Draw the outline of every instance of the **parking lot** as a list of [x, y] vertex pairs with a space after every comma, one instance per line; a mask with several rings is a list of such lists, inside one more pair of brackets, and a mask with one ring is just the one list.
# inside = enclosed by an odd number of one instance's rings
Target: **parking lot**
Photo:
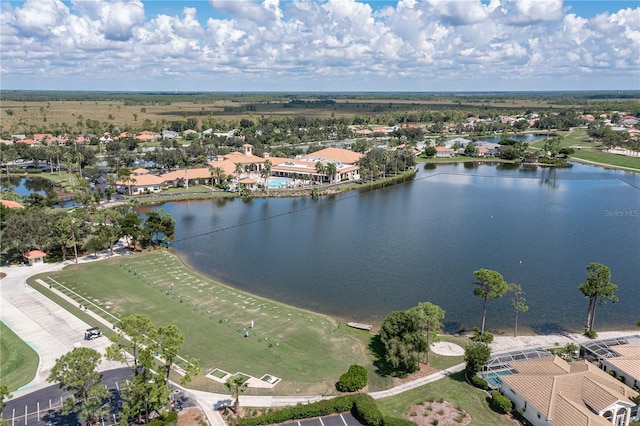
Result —
[[[63, 392], [56, 384], [20, 397], [6, 401], [2, 416], [11, 426], [28, 425], [75, 425], [79, 424], [74, 414], [64, 416], [59, 412], [63, 400], [70, 396], [70, 392]], [[126, 368], [105, 371], [101, 383], [107, 387], [111, 394], [109, 401], [111, 409], [109, 416], [101, 419], [101, 425], [116, 425], [119, 419], [118, 414], [121, 404], [120, 391], [127, 385], [127, 381], [132, 375], [131, 369]], [[198, 404], [182, 392], [175, 392], [172, 397], [178, 410], [184, 408], [196, 406]]]
[[308, 419], [291, 422], [284, 423], [283, 426], [353, 426], [363, 426], [363, 424], [359, 421], [350, 413], [344, 413], [318, 418]]

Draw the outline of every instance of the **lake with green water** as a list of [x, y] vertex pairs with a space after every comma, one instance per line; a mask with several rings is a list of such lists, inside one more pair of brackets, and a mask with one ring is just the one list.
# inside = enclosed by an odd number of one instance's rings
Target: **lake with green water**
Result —
[[[481, 325], [482, 301], [473, 295], [474, 270], [486, 268], [500, 272], [507, 281], [522, 284], [530, 311], [520, 314], [520, 327], [539, 332], [582, 331], [588, 303], [577, 287], [585, 280], [587, 263], [599, 262], [611, 267], [612, 281], [619, 286], [619, 303], [597, 307], [596, 329], [618, 328], [633, 329], [640, 316], [640, 175], [577, 164], [568, 169], [540, 168], [528, 169], [506, 164], [456, 164], [420, 165], [414, 181], [368, 192], [355, 191], [319, 198], [261, 198], [170, 202], [159, 206], [176, 218], [176, 242], [171, 245], [186, 262], [204, 274], [235, 287], [293, 305], [333, 316], [341, 320], [379, 324], [392, 310], [404, 310], [426, 300], [439, 305], [446, 311], [446, 329], [452, 331]], [[509, 293], [501, 299], [488, 302], [487, 329], [508, 332], [514, 323]]]

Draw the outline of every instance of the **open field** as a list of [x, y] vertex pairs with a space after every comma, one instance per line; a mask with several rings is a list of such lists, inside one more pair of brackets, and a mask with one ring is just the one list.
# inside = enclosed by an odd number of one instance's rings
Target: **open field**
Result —
[[[364, 365], [370, 372], [372, 385], [380, 389], [391, 387], [391, 378], [374, 377], [376, 370], [368, 344], [371, 335], [367, 333], [356, 333], [327, 317], [252, 296], [207, 279], [191, 271], [175, 257], [163, 251], [146, 254], [117, 257], [99, 262], [69, 266], [61, 272], [39, 277], [63, 292], [67, 288], [87, 299], [78, 301], [99, 313], [98, 307], [118, 317], [136, 313], [148, 315], [156, 325], [176, 324], [186, 335], [181, 355], [187, 358], [195, 357], [201, 361], [202, 373], [193, 384], [197, 388], [213, 391], [223, 391], [222, 385], [203, 376], [217, 368], [231, 373], [242, 372], [259, 378], [267, 374], [283, 379], [272, 391], [277, 394], [336, 394], [334, 385], [340, 375], [353, 363]], [[255, 321], [255, 328], [249, 329], [251, 320]], [[109, 315], [103, 314], [106, 319], [114, 321]]]
[[483, 426], [505, 426], [515, 424], [508, 417], [498, 414], [491, 409], [486, 401], [487, 393], [479, 389], [474, 388], [465, 382], [463, 371], [432, 383], [420, 387], [390, 398], [381, 399], [377, 401], [380, 410], [386, 415], [403, 418], [407, 415], [410, 408], [415, 405], [423, 404], [427, 408], [429, 400], [433, 401], [442, 399], [466, 411], [472, 418], [470, 425]]
[[142, 93], [5, 91], [2, 95], [2, 129], [11, 133], [33, 133], [38, 129], [69, 127], [80, 133], [88, 120], [115, 125], [122, 129], [143, 130], [145, 120], [149, 120], [155, 126], [163, 126], [172, 121], [195, 118], [206, 127], [216, 127], [215, 123], [226, 122], [236, 124], [243, 118], [304, 116], [310, 118], [370, 116], [373, 123], [385, 124], [387, 114], [402, 112], [410, 113], [432, 110], [457, 110], [477, 114], [490, 110], [523, 112], [529, 109], [547, 109], [551, 107], [588, 107], [594, 105], [620, 103], [622, 108], [633, 99], [633, 93], [618, 100], [615, 94], [589, 93], [415, 93], [252, 93]]
[[0, 384], [7, 386], [10, 392], [18, 389], [31, 381], [35, 377], [39, 362], [39, 358], [36, 352], [7, 327], [4, 323], [0, 321]]

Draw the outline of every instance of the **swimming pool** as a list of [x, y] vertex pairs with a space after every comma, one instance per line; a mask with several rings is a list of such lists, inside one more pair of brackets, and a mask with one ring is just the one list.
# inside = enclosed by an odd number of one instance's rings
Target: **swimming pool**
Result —
[[507, 376], [513, 374], [513, 370], [505, 370], [503, 371], [494, 372], [483, 374], [482, 376], [488, 383], [491, 388], [495, 389], [499, 389], [502, 383], [499, 377]]
[[291, 178], [283, 177], [269, 177], [268, 182], [268, 187], [271, 188], [284, 188], [288, 187], [291, 182], [292, 184], [292, 180]]

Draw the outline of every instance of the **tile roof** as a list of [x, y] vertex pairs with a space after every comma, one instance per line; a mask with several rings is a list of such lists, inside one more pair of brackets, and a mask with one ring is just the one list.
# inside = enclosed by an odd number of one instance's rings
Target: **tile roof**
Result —
[[311, 158], [315, 159], [316, 158], [327, 160], [331, 160], [338, 161], [342, 163], [351, 164], [357, 163], [364, 155], [356, 152], [340, 148], [329, 147], [309, 154], [303, 157], [308, 159]]
[[142, 174], [140, 175], [132, 176], [130, 181], [123, 180], [119, 180], [115, 183], [118, 185], [136, 187], [141, 186], [148, 186], [161, 185], [166, 181], [161, 177], [150, 174]]
[[639, 394], [587, 361], [577, 361], [570, 364], [558, 357], [554, 356], [522, 361], [511, 362], [510, 366], [516, 370], [517, 374], [501, 377], [502, 382], [521, 395], [523, 399], [532, 405], [554, 425], [563, 426], [586, 426], [611, 424], [606, 422], [602, 423], [603, 418], [592, 412], [590, 408], [599, 412], [620, 401], [629, 402], [629, 398]]
[[23, 254], [24, 257], [28, 259], [31, 259], [45, 257], [47, 254], [44, 252], [40, 250], [33, 250]]
[[20, 209], [25, 207], [21, 204], [15, 201], [10, 200], [6, 200], [2, 199], [4, 200], [0, 200], [0, 203], [4, 206], [11, 209]]

